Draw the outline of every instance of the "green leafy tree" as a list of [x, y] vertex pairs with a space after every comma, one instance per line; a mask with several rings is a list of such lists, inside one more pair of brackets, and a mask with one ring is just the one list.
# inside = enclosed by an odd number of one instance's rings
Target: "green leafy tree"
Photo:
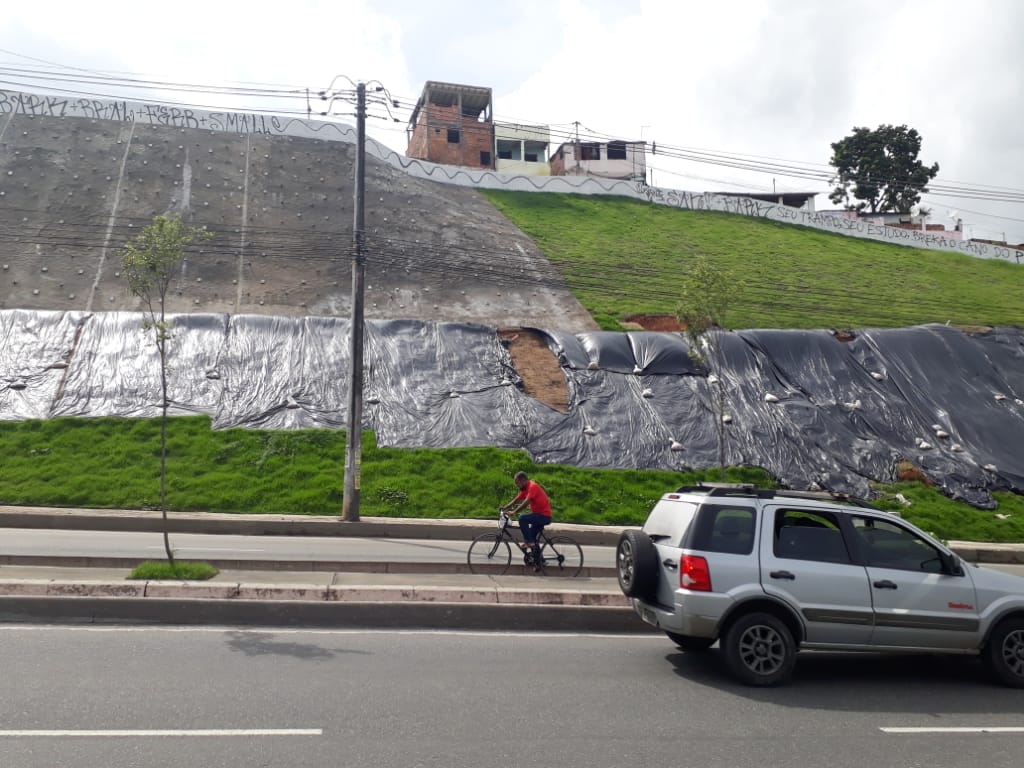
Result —
[[831, 202], [845, 205], [846, 209], [861, 211], [867, 208], [873, 213], [886, 211], [906, 213], [919, 201], [922, 192], [927, 192], [927, 186], [940, 170], [937, 162], [927, 168], [918, 158], [922, 140], [917, 131], [904, 125], [895, 126], [884, 124], [873, 130], [863, 127], [855, 127], [852, 134], [831, 145], [833, 153], [830, 163], [837, 171], [832, 181], [835, 186], [830, 196]]
[[711, 388], [718, 442], [719, 462], [722, 481], [726, 478], [725, 432], [728, 419], [725, 409], [725, 385], [721, 377], [710, 370], [716, 334], [724, 328], [728, 309], [741, 290], [741, 285], [731, 273], [713, 263], [704, 255], [696, 257], [683, 282], [676, 317], [683, 326], [691, 359], [708, 372], [708, 382]]
[[143, 305], [143, 330], [151, 335], [159, 357], [161, 392], [160, 452], [160, 505], [163, 521], [163, 539], [168, 561], [173, 567], [174, 559], [169, 539], [166, 492], [167, 419], [168, 415], [168, 343], [172, 338], [171, 323], [166, 316], [166, 297], [171, 284], [178, 272], [189, 246], [213, 236], [204, 229], [185, 225], [178, 216], [155, 216], [151, 224], [147, 225], [134, 240], [125, 245], [121, 253], [121, 265], [130, 293], [140, 299]]

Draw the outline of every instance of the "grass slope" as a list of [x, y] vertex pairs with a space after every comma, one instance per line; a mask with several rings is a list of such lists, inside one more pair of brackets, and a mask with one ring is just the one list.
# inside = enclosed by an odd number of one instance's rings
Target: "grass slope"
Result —
[[1024, 292], [1020, 291], [1024, 267], [1007, 262], [978, 259], [962, 255], [892, 245], [731, 214], [682, 210], [623, 198], [524, 192], [484, 191], [495, 206], [538, 244], [550, 261], [561, 271], [570, 289], [592, 316], [620, 319], [632, 314], [674, 314], [679, 292], [673, 288], [685, 279], [688, 263], [702, 253], [732, 272], [744, 284], [727, 320], [732, 328], [842, 328], [899, 327], [934, 322], [962, 325], [1017, 325], [1024, 321]]
[[[564, 522], [640, 525], [656, 499], [681, 485], [718, 478], [717, 470], [683, 474], [657, 471], [599, 470], [533, 464], [523, 451], [493, 449], [378, 449], [371, 433], [365, 433], [361, 477], [361, 511], [364, 516], [493, 518], [497, 507], [513, 497], [512, 473], [522, 468], [549, 490], [557, 519]], [[345, 433], [334, 429], [281, 432], [233, 429], [212, 432], [208, 417], [180, 417], [169, 420], [168, 503], [173, 510], [242, 513], [292, 513], [341, 515]], [[0, 504], [100, 508], [153, 508], [158, 497], [159, 419], [63, 418], [48, 421], [0, 422], [0, 453], [5, 459], [0, 478]], [[1024, 541], [1024, 499], [1010, 494], [996, 494], [1007, 520], [947, 499], [932, 488], [909, 484], [881, 489], [889, 497], [899, 491], [914, 502], [909, 509], [893, 502], [882, 502], [941, 538], [983, 541]], [[731, 469], [727, 480], [772, 485], [768, 477], [757, 469]]]

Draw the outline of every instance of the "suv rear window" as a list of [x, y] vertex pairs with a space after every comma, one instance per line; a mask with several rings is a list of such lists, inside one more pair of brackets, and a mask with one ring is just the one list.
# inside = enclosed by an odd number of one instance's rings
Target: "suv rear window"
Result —
[[710, 552], [737, 554], [750, 554], [753, 548], [755, 525], [755, 510], [751, 507], [742, 507], [712, 504], [706, 504], [701, 507], [697, 522], [684, 544], [684, 548]]
[[657, 541], [663, 540], [667, 543], [679, 547], [683, 537], [689, 527], [697, 507], [694, 503], [677, 500], [661, 499], [652, 510], [643, 527], [644, 532]]

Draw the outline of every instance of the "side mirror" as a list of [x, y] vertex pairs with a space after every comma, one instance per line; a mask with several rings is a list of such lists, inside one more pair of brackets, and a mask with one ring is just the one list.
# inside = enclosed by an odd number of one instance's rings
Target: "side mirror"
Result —
[[956, 576], [964, 576], [964, 571], [958, 556], [949, 553], [941, 552], [940, 557], [943, 566], [943, 570], [946, 574]]

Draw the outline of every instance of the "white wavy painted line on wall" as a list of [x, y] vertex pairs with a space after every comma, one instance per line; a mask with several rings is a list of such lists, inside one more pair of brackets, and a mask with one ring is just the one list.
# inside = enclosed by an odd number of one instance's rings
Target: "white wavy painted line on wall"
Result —
[[[497, 172], [442, 165], [404, 156], [367, 136], [366, 152], [377, 159], [416, 178], [466, 187], [519, 191], [621, 196], [681, 209], [715, 211], [760, 218], [863, 239], [940, 251], [959, 253], [977, 258], [1024, 263], [1024, 250], [944, 237], [936, 233], [905, 230], [806, 211], [750, 198], [681, 191], [616, 180], [580, 177], [510, 175]], [[13, 113], [33, 116], [80, 117], [240, 134], [278, 135], [355, 143], [355, 127], [332, 122], [254, 113], [179, 108], [155, 103], [69, 98], [0, 90], [0, 114]]]

